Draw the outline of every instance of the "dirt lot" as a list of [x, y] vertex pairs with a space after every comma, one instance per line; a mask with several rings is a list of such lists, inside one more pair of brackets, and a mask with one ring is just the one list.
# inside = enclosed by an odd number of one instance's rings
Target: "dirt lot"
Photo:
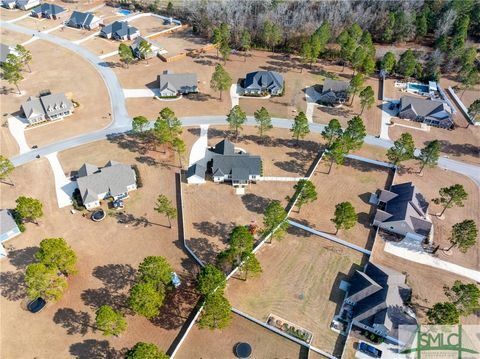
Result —
[[62, 18], [57, 20], [49, 19], [42, 18], [28, 17], [19, 21], [15, 22], [15, 24], [21, 26], [40, 31], [44, 31], [55, 27], [61, 24], [70, 17], [70, 12], [66, 12]]
[[50, 34], [72, 41], [74, 41], [79, 40], [88, 36], [97, 31], [98, 30], [94, 30], [78, 29], [66, 26], [51, 32]]
[[[438, 302], [444, 302], [449, 300], [444, 293], [444, 286], [452, 286], [455, 280], [461, 280], [465, 283], [472, 282], [469, 280], [448, 272], [424, 265], [384, 252], [384, 241], [376, 239], [371, 259], [374, 264], [384, 265], [403, 273], [407, 273], [407, 283], [412, 289], [412, 303], [421, 324], [426, 324], [427, 320], [426, 315], [426, 311]], [[467, 317], [461, 317], [462, 324], [478, 324], [478, 317], [474, 314]]]
[[307, 358], [304, 351], [301, 346], [254, 323], [238, 315], [232, 313], [233, 317], [232, 321], [229, 327], [225, 329], [212, 331], [207, 329], [200, 330], [196, 325], [189, 334], [175, 358], [195, 359], [236, 358], [233, 351], [235, 345], [239, 342], [248, 342], [253, 348], [252, 358], [268, 358], [289, 359], [298, 358], [303, 359]]
[[[178, 241], [177, 224], [171, 229], [166, 228], [167, 220], [153, 211], [156, 194], [162, 193], [175, 201], [174, 168], [168, 168], [171, 158], [163, 158], [160, 153], [147, 153], [159, 164], [150, 166], [141, 162], [138, 153], [122, 150], [115, 144], [103, 141], [60, 153], [60, 159], [65, 171], [76, 170], [84, 160], [97, 165], [103, 165], [109, 159], [138, 165], [145, 187], [133, 192], [126, 202], [125, 214], [119, 212], [100, 223], [95, 223], [78, 213], [71, 215], [69, 208], [57, 209], [52, 174], [48, 162], [43, 159], [18, 168], [13, 176], [16, 187], [3, 187], [1, 208], [13, 208], [16, 197], [22, 194], [40, 199], [44, 205], [44, 216], [40, 221], [40, 226], [27, 224], [27, 232], [7, 243], [11, 248], [9, 258], [2, 261], [0, 309], [2, 313], [1, 330], [4, 335], [0, 355], [5, 358], [18, 358], [21, 351], [23, 357], [61, 357], [92, 358], [112, 353], [111, 357], [119, 357], [123, 348], [130, 347], [139, 341], [156, 343], [162, 350], [167, 350], [183, 325], [197, 299], [195, 292], [192, 288], [196, 267], [183, 251]], [[50, 303], [47, 308], [33, 318], [24, 308], [25, 289], [22, 284], [25, 267], [31, 262], [42, 238], [61, 236], [74, 248], [78, 258], [78, 274], [69, 280], [69, 288], [58, 303]], [[133, 316], [126, 306], [128, 291], [133, 282], [138, 264], [148, 255], [164, 255], [183, 281], [180, 289], [168, 296], [160, 317], [151, 322], [138, 316]], [[127, 312], [128, 331], [119, 338], [107, 338], [93, 328], [96, 308], [105, 303]], [[32, 187], [29, 178], [42, 178], [42, 185]]]
[[345, 201], [351, 202], [358, 216], [358, 222], [350, 231], [342, 230], [338, 231], [338, 237], [365, 248], [370, 249], [373, 244], [374, 231], [370, 225], [374, 208], [368, 203], [371, 193], [379, 189], [384, 189], [387, 184], [391, 180], [388, 169], [353, 160], [346, 160], [343, 166], [333, 166], [330, 174], [328, 174], [329, 163], [322, 161], [311, 179], [316, 187], [318, 195], [317, 201], [302, 207], [301, 212], [297, 213], [295, 208], [291, 213], [292, 219], [306, 224], [316, 229], [334, 234], [336, 229], [330, 219], [334, 217], [335, 205]]
[[328, 328], [344, 297], [344, 293], [338, 287], [341, 280], [345, 279], [353, 270], [358, 269], [365, 259], [362, 254], [345, 247], [309, 234], [300, 230], [290, 229], [288, 234], [282, 241], [275, 241], [270, 245], [266, 245], [256, 254], [262, 266], [263, 272], [260, 277], [244, 281], [240, 279], [232, 279], [228, 284], [226, 294], [234, 307], [253, 316], [258, 319], [266, 321], [271, 313], [303, 327], [313, 333], [313, 345], [328, 352], [338, 355], [342, 349], [344, 338]]
[[[51, 123], [47, 125], [30, 129], [25, 132], [27, 144], [40, 146], [66, 138], [71, 137], [105, 127], [110, 121], [108, 114], [110, 110], [109, 95], [99, 74], [90, 64], [74, 53], [63, 48], [44, 41], [38, 40], [26, 46], [32, 53], [33, 59], [31, 64], [32, 74], [27, 71], [23, 73], [25, 79], [19, 84], [20, 90], [27, 92], [20, 96], [12, 93], [2, 98], [2, 113], [7, 112], [14, 115], [20, 115], [20, 106], [30, 96], [37, 96], [39, 92], [48, 89], [53, 93], [58, 92], [64, 92], [80, 103], [80, 107], [75, 109], [74, 114], [58, 122]], [[18, 150], [16, 144], [14, 150], [10, 147], [2, 148], [2, 153], [15, 154]], [[2, 127], [2, 134], [9, 130]]]
[[[188, 53], [192, 51], [201, 49], [209, 44], [207, 40], [194, 34], [190, 29], [180, 31], [175, 31], [171, 33], [158, 35], [152, 38], [163, 46], [168, 53], [164, 56], [167, 58], [175, 56], [184, 53]], [[152, 33], [157, 32], [163, 30], [162, 28], [154, 28], [151, 30], [146, 30]]]
[[[100, 37], [96, 36], [81, 43], [81, 46], [85, 47], [95, 54], [100, 55], [107, 54], [114, 51], [117, 51], [121, 42], [113, 40], [107, 39]], [[128, 44], [131, 42], [125, 41], [124, 44]]]
[[[136, 27], [140, 32], [141, 36], [148, 36], [175, 26], [176, 25], [164, 25], [164, 20], [153, 16], [145, 16], [129, 21], [129, 25]], [[156, 38], [158, 40], [163, 40], [164, 36]], [[160, 43], [165, 46], [163, 42]], [[172, 36], [171, 34], [167, 36]]]
[[99, 17], [102, 18], [104, 24], [107, 25], [115, 21], [120, 21], [126, 18], [122, 15], [117, 14], [117, 9], [106, 5], [96, 10], [95, 9], [94, 14]]
[[0, 19], [3, 21], [11, 20], [17, 18], [18, 18], [28, 13], [19, 9], [6, 9], [2, 7], [0, 7]]
[[1, 42], [11, 46], [14, 46], [20, 43], [20, 44], [30, 39], [30, 36], [20, 33], [12, 31], [2, 28], [0, 31]]
[[[413, 170], [409, 170], [400, 171], [395, 180], [396, 183], [402, 183], [412, 181], [430, 204], [428, 211], [431, 215], [432, 220], [434, 224], [434, 242], [440, 245], [440, 248], [446, 248], [450, 246], [449, 237], [451, 233], [451, 228], [454, 224], [462, 221], [465, 219], [474, 219], [478, 227], [480, 224], [480, 195], [477, 187], [474, 182], [462, 175], [441, 169], [437, 167], [430, 169], [426, 169], [423, 177], [417, 176], [418, 166], [414, 162], [407, 165]], [[441, 213], [442, 207], [433, 203], [432, 199], [439, 197], [438, 192], [440, 188], [450, 186], [457, 183], [463, 185], [466, 191], [469, 195], [468, 199], [464, 202], [464, 207], [456, 207], [450, 208], [445, 211], [445, 219], [441, 220], [434, 214]], [[480, 268], [480, 243], [478, 243], [465, 254], [462, 253], [456, 249], [453, 249], [453, 256], [445, 256], [442, 251], [438, 252], [439, 258], [448, 261], [477, 270]]]

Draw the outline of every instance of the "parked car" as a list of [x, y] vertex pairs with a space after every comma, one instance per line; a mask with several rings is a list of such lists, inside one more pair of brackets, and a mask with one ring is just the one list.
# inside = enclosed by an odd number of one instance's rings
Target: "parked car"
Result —
[[382, 351], [364, 342], [360, 342], [358, 348], [358, 350], [372, 357], [377, 358], [381, 358], [382, 354]]
[[40, 297], [28, 303], [27, 308], [31, 313], [37, 313], [41, 311], [46, 305], [48, 303], [42, 298]]

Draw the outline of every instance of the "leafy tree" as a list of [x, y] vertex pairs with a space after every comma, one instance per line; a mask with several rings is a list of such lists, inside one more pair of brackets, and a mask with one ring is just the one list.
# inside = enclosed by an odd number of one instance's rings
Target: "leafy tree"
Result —
[[370, 32], [366, 31], [364, 31], [362, 35], [362, 37], [360, 41], [360, 46], [361, 46], [365, 49], [366, 53], [367, 56], [375, 58], [376, 51]]
[[253, 249], [254, 243], [254, 239], [253, 235], [246, 226], [236, 226], [232, 231], [230, 235], [230, 239], [229, 243], [231, 256], [234, 257], [234, 260], [241, 261], [246, 254], [250, 253]]
[[459, 314], [454, 304], [447, 302], [443, 303], [436, 303], [432, 308], [428, 310], [427, 315], [430, 324], [439, 325], [454, 325], [459, 323]]
[[266, 132], [272, 129], [273, 127], [270, 114], [269, 113], [265, 107], [262, 107], [254, 113], [254, 117], [258, 125], [256, 126], [258, 130], [259, 134], [262, 139], [264, 138]]
[[239, 131], [240, 130], [242, 129], [242, 125], [247, 121], [247, 117], [245, 112], [243, 111], [239, 105], [235, 105], [230, 111], [228, 115], [227, 116], [226, 120], [229, 124], [230, 129], [235, 130], [235, 135], [236, 139], [238, 139]]
[[471, 88], [476, 85], [479, 81], [479, 75], [477, 69], [472, 66], [463, 71], [460, 75], [461, 84], [463, 85], [463, 91], [461, 97], [462, 98], [466, 90]]
[[343, 68], [342, 71], [344, 70], [346, 63], [348, 63], [352, 61], [354, 53], [357, 47], [357, 43], [355, 41], [348, 33], [348, 32], [345, 31], [340, 34], [338, 41], [340, 45], [340, 56], [342, 60], [343, 64]]
[[206, 297], [206, 298], [201, 316], [198, 323], [201, 328], [217, 329], [221, 329], [226, 327], [230, 324], [231, 318], [231, 306], [229, 302], [223, 295], [222, 291], [218, 291]]
[[364, 82], [364, 79], [362, 74], [359, 73], [354, 75], [350, 81], [350, 85], [348, 90], [350, 94], [352, 97], [350, 105], [352, 106], [355, 95], [360, 91], [363, 86]]
[[344, 164], [343, 163], [345, 157], [348, 153], [349, 152], [348, 147], [346, 143], [344, 136], [337, 138], [328, 149], [329, 150], [324, 153], [326, 153], [326, 157], [330, 160], [330, 164], [328, 174], [330, 174], [331, 170], [332, 167], [334, 162], [338, 165]]
[[[300, 212], [302, 206], [309, 203], [313, 202], [317, 200], [317, 193], [315, 185], [311, 181], [304, 179], [300, 179], [294, 186], [295, 194], [294, 199], [296, 195], [296, 205], [298, 209], [298, 212]], [[287, 200], [289, 201], [292, 199], [287, 196]]]
[[264, 21], [263, 30], [263, 42], [272, 49], [272, 53], [274, 50], [275, 46], [279, 44], [282, 38], [282, 31], [278, 25], [274, 23], [269, 20]]
[[360, 26], [355, 22], [347, 30], [350, 36], [354, 41], [358, 43], [360, 40], [362, 36], [363, 32]]
[[260, 263], [256, 257], [254, 253], [249, 253], [244, 259], [244, 260], [240, 268], [240, 269], [244, 274], [245, 275], [244, 280], [248, 279], [249, 275], [252, 277], [260, 275], [262, 272], [261, 264]]
[[322, 49], [322, 45], [321, 40], [319, 35], [315, 34], [313, 34], [310, 38], [311, 55], [310, 60], [311, 60], [310, 64], [311, 66], [309, 67], [312, 67], [313, 63], [316, 63]]
[[427, 19], [425, 11], [422, 11], [421, 15], [416, 16], [415, 22], [416, 30], [416, 37], [419, 38], [423, 38], [427, 33], [428, 28], [427, 27]]
[[367, 54], [364, 58], [360, 68], [360, 70], [365, 76], [369, 76], [374, 72], [376, 64], [375, 62], [375, 58], [372, 56]]
[[346, 148], [348, 152], [353, 151], [360, 149], [363, 144], [364, 140], [366, 136], [366, 129], [364, 124], [362, 118], [358, 116], [355, 116], [347, 122], [347, 127], [343, 133], [342, 139]]
[[156, 207], [155, 205], [154, 210], [160, 214], [164, 214], [167, 218], [169, 222], [169, 228], [171, 228], [171, 219], [175, 219], [177, 216], [177, 210], [175, 206], [173, 206], [171, 201], [164, 195], [160, 194], [157, 198], [156, 203]]
[[[4, 181], [7, 177], [8, 179], [10, 174], [14, 171], [14, 167], [10, 160], [2, 155], [0, 155], [0, 181]], [[12, 181], [10, 179], [10, 183], [12, 186], [14, 185]]]
[[232, 50], [228, 42], [222, 42], [219, 49], [220, 53], [222, 56], [225, 65], [230, 55]]
[[23, 80], [24, 77], [22, 75], [20, 71], [20, 67], [18, 65], [9, 63], [8, 61], [8, 57], [12, 55], [13, 54], [8, 54], [7, 58], [7, 62], [6, 62], [2, 64], [3, 74], [3, 79], [7, 81], [9, 84], [13, 84], [17, 87], [18, 94], [22, 94], [19, 88], [18, 83]]
[[[132, 348], [128, 350], [125, 356], [126, 359], [169, 359], [170, 357], [158, 349], [158, 347], [154, 344], [150, 343], [138, 342]], [[169, 6], [171, 3], [169, 1]]]
[[152, 51], [152, 44], [149, 42], [145, 40], [141, 40], [138, 46], [138, 51], [140, 55], [141, 58], [146, 60], [148, 65], [148, 58]]
[[[303, 64], [310, 62], [311, 65], [313, 61], [312, 49], [312, 46], [310, 42], [311, 41], [304, 41], [301, 46], [300, 51], [301, 60]], [[303, 65], [301, 68], [301, 73], [303, 73]]]
[[386, 52], [382, 60], [381, 65], [382, 69], [386, 71], [386, 72], [390, 74], [393, 73], [396, 63], [396, 59], [394, 54], [391, 52]]
[[412, 50], [410, 48], [403, 53], [402, 53], [396, 67], [396, 72], [401, 75], [405, 77], [410, 77], [414, 74], [416, 67], [417, 63], [416, 58]]
[[371, 86], [367, 86], [361, 91], [359, 95], [362, 108], [361, 115], [363, 112], [365, 107], [367, 107], [367, 109], [370, 109], [375, 102], [375, 99], [374, 92]]
[[77, 272], [75, 268], [77, 260], [76, 254], [63, 238], [48, 238], [42, 240], [40, 243], [40, 249], [35, 255], [36, 258], [48, 268], [53, 268], [68, 276]]
[[143, 282], [150, 283], [154, 284], [158, 291], [163, 292], [166, 286], [171, 283], [171, 277], [170, 277], [172, 270], [171, 266], [165, 258], [161, 256], [147, 256], [142, 262], [139, 266], [139, 270], [140, 277]]
[[217, 45], [217, 58], [218, 56], [218, 51], [219, 49], [225, 63], [228, 58], [231, 52], [230, 43], [230, 30], [227, 23], [221, 23], [219, 27], [214, 29], [213, 34], [213, 43]]
[[169, 126], [167, 121], [162, 119], [159, 117], [154, 124], [153, 132], [153, 136], [155, 139], [155, 143], [161, 145], [163, 145], [163, 151], [165, 154], [166, 150], [166, 145], [172, 142], [171, 133]]
[[211, 295], [216, 290], [223, 291], [226, 285], [226, 278], [225, 273], [214, 266], [214, 265], [208, 264], [203, 267], [198, 275], [197, 280], [198, 283], [197, 286], [198, 291], [205, 297]]
[[140, 282], [133, 286], [130, 291], [129, 303], [131, 307], [134, 312], [147, 318], [147, 319], [151, 319], [159, 315], [161, 306], [162, 306], [164, 301], [165, 295], [164, 291], [158, 291], [155, 283], [147, 282]]
[[120, 43], [118, 51], [119, 53], [120, 60], [127, 65], [127, 68], [129, 68], [129, 64], [131, 64], [132, 63], [134, 59], [134, 55], [132, 49], [127, 45], [123, 43]]
[[263, 222], [264, 228], [264, 233], [267, 234], [272, 232], [276, 230], [271, 236], [279, 239], [283, 238], [283, 236], [289, 225], [287, 221], [287, 213], [278, 200], [274, 200], [269, 203], [265, 209], [264, 214]]
[[394, 32], [395, 40], [400, 42], [406, 40], [408, 37], [412, 32], [411, 24], [404, 11], [400, 10], [396, 12], [395, 17], [395, 23]]
[[28, 68], [30, 73], [31, 71], [31, 69], [29, 65], [32, 59], [32, 55], [30, 51], [20, 44], [17, 44], [15, 48], [15, 51], [18, 55], [20, 61], [22, 65], [26, 65]]
[[400, 138], [395, 141], [392, 147], [388, 149], [387, 153], [387, 157], [394, 165], [398, 166], [401, 162], [414, 158], [415, 145], [411, 134], [407, 133], [403, 133]]
[[343, 202], [336, 205], [335, 208], [334, 218], [330, 219], [335, 225], [336, 230], [335, 235], [338, 233], [339, 229], [343, 229], [346, 230], [350, 229], [356, 225], [357, 219], [357, 215], [354, 208], [350, 202]]
[[175, 151], [177, 152], [179, 160], [180, 166], [181, 169], [183, 167], [182, 160], [184, 157], [186, 153], [186, 145], [184, 141], [181, 138], [177, 137], [172, 141], [172, 146]]
[[366, 53], [363, 47], [359, 46], [358, 46], [354, 52], [353, 54], [352, 61], [352, 66], [354, 69], [354, 73], [355, 75], [355, 71], [359, 71], [362, 67], [363, 62], [366, 56]]
[[[480, 98], [478, 99], [477, 99], [470, 105], [468, 109], [468, 114], [474, 119], [472, 120], [476, 120], [477, 114], [479, 114], [480, 112]], [[1, 175], [0, 173], [0, 178], [2, 178]], [[2, 166], [0, 164], [0, 166], [1, 168]], [[1, 163], [1, 159], [0, 162]]]
[[17, 198], [15, 211], [19, 216], [23, 220], [28, 220], [38, 224], [37, 219], [43, 216], [43, 208], [42, 204], [39, 200], [29, 197], [21, 196]]
[[230, 76], [219, 63], [216, 66], [210, 82], [210, 87], [215, 91], [219, 91], [219, 100], [222, 100], [222, 92], [228, 90], [232, 84], [232, 80]]
[[384, 29], [382, 36], [382, 41], [387, 43], [391, 43], [394, 39], [395, 18], [395, 13], [391, 12], [389, 14], [388, 20]]
[[319, 28], [318, 27], [314, 34], [318, 36], [321, 46], [321, 50], [319, 51], [323, 51], [323, 50], [331, 38], [331, 27], [329, 22], [327, 21], [323, 21]]
[[478, 231], [476, 224], [474, 220], [468, 219], [456, 224], [452, 226], [452, 232], [450, 240], [451, 244], [447, 251], [453, 248], [453, 247], [457, 247], [462, 253], [467, 253], [468, 249], [475, 245], [477, 239]]
[[332, 119], [324, 129], [321, 134], [323, 139], [327, 140], [327, 147], [329, 150], [332, 144], [332, 143], [342, 136], [343, 132], [340, 123], [337, 119]]
[[118, 336], [126, 330], [127, 326], [124, 316], [121, 312], [115, 310], [111, 307], [107, 305], [102, 305], [97, 311], [95, 320], [97, 328], [102, 331], [104, 336]]
[[251, 35], [249, 31], [248, 30], [244, 30], [241, 35], [241, 37], [240, 41], [241, 47], [244, 52], [244, 62], [246, 62], [246, 59], [248, 51], [250, 51], [252, 45], [251, 42]]
[[445, 293], [447, 297], [451, 300], [456, 307], [460, 315], [466, 316], [471, 314], [480, 309], [480, 288], [475, 284], [471, 283], [465, 284], [458, 280], [456, 280], [451, 288], [446, 288]]
[[299, 112], [297, 116], [294, 119], [294, 121], [291, 129], [292, 135], [297, 140], [297, 146], [299, 142], [299, 138], [304, 138], [310, 131], [308, 120], [304, 112]]
[[132, 128], [133, 132], [140, 135], [144, 134], [145, 131], [148, 127], [149, 123], [148, 119], [144, 116], [137, 116], [133, 118], [132, 123]]
[[448, 39], [446, 34], [443, 34], [436, 39], [434, 45], [435, 48], [440, 50], [441, 52], [446, 53], [448, 50]]
[[464, 189], [464, 187], [460, 184], [456, 184], [449, 187], [444, 187], [439, 190], [440, 197], [433, 199], [434, 204], [443, 205], [443, 209], [439, 216], [441, 217], [444, 213], [447, 208], [451, 208], [454, 206], [463, 207], [463, 201], [467, 200], [468, 194]]
[[25, 281], [27, 289], [27, 295], [29, 299], [35, 299], [40, 297], [48, 301], [57, 301], [62, 297], [63, 293], [67, 287], [67, 282], [65, 278], [57, 275], [57, 269], [48, 267], [42, 263], [32, 263], [26, 267]]
[[428, 142], [426, 146], [421, 150], [418, 159], [421, 165], [420, 172], [418, 173], [422, 174], [425, 166], [432, 167], [436, 166], [440, 155], [441, 145], [437, 139], [432, 141]]
[[167, 126], [170, 133], [170, 141], [168, 142], [172, 143], [174, 139], [181, 135], [183, 131], [182, 129], [182, 125], [181, 121], [177, 118], [175, 114], [170, 108], [167, 107], [162, 109], [159, 113], [159, 118], [166, 121]]

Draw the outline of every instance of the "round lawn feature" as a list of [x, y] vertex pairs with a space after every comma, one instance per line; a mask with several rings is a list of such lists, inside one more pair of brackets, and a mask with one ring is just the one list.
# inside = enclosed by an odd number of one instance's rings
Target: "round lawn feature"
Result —
[[250, 357], [251, 353], [252, 353], [252, 349], [251, 345], [245, 342], [240, 342], [235, 345], [235, 355], [239, 358], [245, 359]]
[[104, 210], [102, 209], [98, 209], [93, 212], [91, 216], [91, 219], [96, 222], [102, 221], [105, 217], [106, 215]]

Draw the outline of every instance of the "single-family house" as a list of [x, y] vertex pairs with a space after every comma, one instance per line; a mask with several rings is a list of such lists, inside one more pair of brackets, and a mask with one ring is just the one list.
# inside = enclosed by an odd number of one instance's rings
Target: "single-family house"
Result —
[[69, 19], [66, 23], [66, 25], [72, 27], [76, 28], [80, 28], [90, 30], [97, 28], [103, 23], [102, 19], [89, 12], [85, 12], [73, 11]]
[[241, 152], [235, 152], [234, 144], [225, 139], [220, 142], [214, 147], [211, 161], [209, 161], [208, 167], [212, 174], [214, 182], [219, 183], [228, 181], [231, 182], [234, 187], [244, 187], [252, 181], [256, 181], [261, 176], [262, 168], [261, 156], [256, 156]]
[[28, 10], [40, 5], [40, 0], [17, 0], [16, 3], [16, 7], [22, 10]]
[[[138, 36], [133, 42], [130, 46], [133, 52], [135, 57], [139, 59], [146, 59], [154, 57], [158, 55], [159, 54], [166, 54], [167, 52], [159, 43], [140, 36]], [[140, 50], [140, 45], [144, 40], [150, 44], [150, 48], [148, 52], [143, 54]]]
[[198, 92], [198, 84], [197, 75], [193, 73], [179, 73], [179, 74], [168, 71], [165, 71], [164, 73], [158, 76], [159, 86], [160, 92], [160, 96], [165, 97], [178, 96], [176, 95], [183, 94], [194, 93]]
[[8, 54], [12, 54], [17, 56], [19, 54], [15, 51], [15, 47], [7, 45], [2, 43], [1, 45], [0, 43], [0, 63], [2, 63], [6, 62]]
[[378, 197], [378, 207], [372, 224], [386, 231], [417, 240], [422, 241], [428, 238], [430, 231], [432, 227], [432, 223], [427, 216], [428, 203], [424, 199], [411, 182], [393, 185], [388, 190], [380, 190]]
[[134, 27], [129, 25], [127, 21], [116, 21], [112, 23], [103, 27], [100, 31], [100, 36], [108, 39], [121, 40], [132, 40], [138, 37], [140, 33], [138, 29]]
[[273, 71], [256, 71], [247, 74], [243, 82], [243, 94], [248, 95], [260, 95], [263, 93], [267, 92], [271, 95], [277, 96], [282, 94], [284, 87], [284, 80], [282, 75], [277, 72]]
[[100, 206], [100, 201], [109, 198], [113, 198], [114, 200], [128, 198], [129, 192], [137, 189], [135, 173], [131, 166], [114, 161], [110, 161], [102, 168], [86, 163], [79, 169], [77, 176], [77, 182], [83, 204], [87, 209], [91, 209]]
[[73, 103], [66, 97], [64, 93], [57, 93], [55, 94], [49, 94], [38, 97], [29, 97], [27, 101], [21, 105], [22, 112], [29, 123], [34, 124], [45, 121], [51, 121], [58, 120], [71, 115], [73, 112]]
[[3, 248], [3, 243], [7, 241], [20, 234], [21, 232], [14, 219], [12, 215], [9, 211], [5, 209], [1, 209], [0, 212], [0, 258], [5, 257], [7, 254], [4, 247]]
[[326, 79], [323, 85], [321, 94], [319, 96], [318, 101], [319, 103], [332, 106], [332, 105], [341, 104], [345, 102], [348, 98], [348, 94], [349, 84], [347, 81], [343, 81], [330, 79]]
[[195, 163], [188, 168], [186, 177], [187, 179], [187, 183], [192, 184], [201, 184], [205, 183], [205, 180], [206, 168], [202, 165], [198, 163]]
[[411, 290], [406, 284], [406, 279], [405, 275], [386, 267], [374, 264], [370, 262], [367, 264], [364, 273], [356, 269], [349, 281], [350, 285], [347, 291], [344, 303], [348, 304], [351, 308], [351, 319], [354, 326], [367, 330], [383, 337], [395, 336], [397, 328], [401, 325], [416, 325], [416, 319], [411, 315], [412, 311], [406, 304], [411, 296]]
[[415, 121], [422, 122], [426, 124], [443, 128], [450, 128], [454, 125], [451, 107], [444, 101], [433, 99], [426, 99], [410, 96], [402, 96], [400, 100], [398, 118], [407, 119]]
[[16, 4], [16, 0], [2, 0], [1, 5], [3, 7], [8, 9], [12, 9], [15, 8]]
[[41, 5], [36, 7], [32, 9], [31, 14], [31, 16], [39, 18], [44, 17], [42, 18], [53, 19], [55, 20], [61, 18], [66, 13], [66, 9], [62, 7], [55, 4], [43, 3]]

